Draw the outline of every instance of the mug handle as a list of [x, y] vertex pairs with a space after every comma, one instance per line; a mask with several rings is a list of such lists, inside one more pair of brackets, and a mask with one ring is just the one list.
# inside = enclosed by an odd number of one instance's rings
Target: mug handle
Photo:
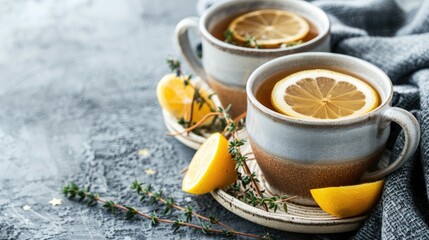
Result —
[[188, 31], [190, 30], [195, 31], [198, 35], [200, 34], [199, 27], [199, 18], [195, 17], [189, 17], [180, 21], [176, 26], [175, 31], [176, 43], [181, 53], [184, 57], [186, 61], [194, 72], [202, 79], [206, 82], [206, 77], [204, 69], [201, 61], [196, 55], [191, 45], [189, 38]]
[[394, 122], [398, 124], [403, 130], [405, 136], [405, 140], [402, 152], [400, 154], [397, 159], [385, 168], [369, 173], [365, 174], [361, 179], [363, 181], [373, 181], [378, 180], [388, 175], [404, 165], [407, 160], [413, 155], [417, 148], [419, 143], [420, 137], [420, 127], [418, 122], [414, 116], [409, 112], [403, 109], [395, 107], [392, 107], [381, 113], [381, 124], [388, 124], [388, 122]]

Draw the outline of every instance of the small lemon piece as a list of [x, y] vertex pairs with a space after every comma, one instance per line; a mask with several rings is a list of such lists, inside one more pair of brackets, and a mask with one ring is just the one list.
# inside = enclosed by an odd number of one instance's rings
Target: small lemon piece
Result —
[[264, 47], [277, 47], [283, 43], [289, 43], [303, 39], [308, 33], [310, 29], [308, 22], [302, 17], [292, 12], [283, 10], [269, 9], [259, 10], [246, 13], [238, 17], [232, 21], [228, 28], [233, 33], [233, 37], [241, 42], [245, 42], [250, 37], [254, 38], [258, 44]]
[[[211, 112], [210, 107], [214, 109], [214, 105], [212, 101], [208, 98], [208, 93], [202, 89], [198, 89], [201, 96], [210, 105], [204, 104], [201, 105], [195, 101], [192, 107], [191, 106], [193, 98], [195, 91], [192, 81], [189, 85], [185, 86], [184, 81], [184, 77], [177, 77], [176, 74], [166, 74], [160, 81], [157, 86], [157, 97], [160, 104], [163, 109], [165, 109], [175, 117], [179, 119], [183, 117], [186, 121], [190, 121], [191, 111], [192, 108], [192, 122], [197, 122], [203, 118], [206, 115]], [[210, 124], [213, 118], [209, 118], [202, 124], [205, 125]]]
[[230, 185], [236, 180], [237, 176], [235, 169], [235, 163], [232, 159], [231, 155], [228, 152], [228, 141], [221, 133], [213, 133], [201, 146], [195, 154], [184, 177], [182, 184], [182, 190], [192, 194], [204, 194], [219, 188]]
[[310, 190], [314, 199], [321, 208], [326, 212], [334, 216], [342, 218], [346, 218], [360, 215], [371, 209], [377, 202], [383, 189], [384, 181], [380, 180], [375, 182], [341, 187], [331, 187], [315, 189]]
[[274, 108], [281, 113], [293, 117], [301, 119], [318, 120], [326, 120], [360, 116], [365, 114], [376, 108], [379, 104], [379, 96], [376, 90], [365, 82], [352, 76], [330, 70], [320, 69], [312, 69], [298, 72], [290, 75], [277, 82], [272, 91], [271, 96], [271, 101]]

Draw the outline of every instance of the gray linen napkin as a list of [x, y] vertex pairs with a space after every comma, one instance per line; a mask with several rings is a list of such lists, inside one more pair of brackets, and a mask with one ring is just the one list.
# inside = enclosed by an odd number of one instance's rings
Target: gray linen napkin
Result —
[[[354, 239], [429, 239], [429, 201], [428, 197], [429, 185], [429, 0], [418, 1], [368, 0], [320, 0], [312, 2], [323, 9], [329, 16], [332, 23], [332, 48], [334, 52], [350, 55], [366, 60], [376, 65], [385, 71], [393, 81], [395, 93], [393, 105], [412, 111], [420, 122], [422, 134], [420, 145], [415, 155], [399, 170], [387, 177], [381, 200], [375, 208], [368, 219], [356, 233], [352, 233]], [[398, 128], [393, 128], [391, 136], [393, 160], [401, 151], [404, 139], [402, 134], [395, 134]], [[200, 11], [217, 0], [200, 1], [198, 8]], [[346, 235], [324, 235], [319, 238], [342, 238]]]
[[[313, 2], [329, 14], [332, 24], [332, 44], [334, 52], [355, 56], [375, 64], [386, 72], [394, 83], [395, 95], [393, 105], [412, 111], [420, 122], [422, 134], [420, 146], [415, 155], [399, 170], [387, 177], [381, 201], [373, 211], [370, 217], [356, 234], [354, 239], [429, 239], [429, 201], [428, 197], [429, 183], [429, 23], [429, 0], [414, 4], [417, 7], [405, 9], [392, 0], [375, 0], [345, 1], [322, 0]], [[394, 141], [392, 159], [396, 158], [402, 148], [404, 140], [402, 134]]]

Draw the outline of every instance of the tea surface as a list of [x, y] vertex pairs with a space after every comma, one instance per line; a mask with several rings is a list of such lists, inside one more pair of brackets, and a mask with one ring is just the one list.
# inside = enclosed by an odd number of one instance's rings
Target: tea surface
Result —
[[[226, 18], [220, 21], [211, 29], [210, 28], [210, 33], [217, 38], [222, 41], [226, 41], [226, 35], [228, 28], [232, 21], [237, 18], [241, 16], [250, 12], [252, 11], [246, 11], [248, 12], [243, 12]], [[303, 43], [311, 40], [318, 36], [319, 32], [315, 24], [306, 18], [302, 16], [299, 16], [303, 18], [304, 18], [309, 25], [309, 31], [305, 36], [305, 37], [301, 39]], [[233, 39], [234, 43], [239, 46], [246, 47], [246, 43], [238, 40], [237, 39]], [[263, 46], [260, 48], [279, 48], [279, 46]]]
[[[344, 71], [335, 71], [320, 69], [311, 69], [313, 70], [283, 72], [273, 75], [258, 86], [255, 95], [258, 101], [270, 109], [288, 116], [303, 119], [317, 119], [321, 120], [328, 119], [335, 119], [347, 117], [359, 116], [371, 111], [380, 105], [380, 97], [378, 91], [366, 81], [349, 73], [344, 73]], [[322, 96], [324, 91], [318, 87], [330, 87], [329, 96]], [[301, 78], [302, 75], [319, 74], [320, 77]], [[292, 82], [294, 77], [296, 82]], [[338, 80], [334, 78], [338, 76]], [[351, 83], [346, 82], [351, 80]], [[332, 78], [327, 77], [331, 75]], [[279, 87], [281, 85], [286, 87]]]

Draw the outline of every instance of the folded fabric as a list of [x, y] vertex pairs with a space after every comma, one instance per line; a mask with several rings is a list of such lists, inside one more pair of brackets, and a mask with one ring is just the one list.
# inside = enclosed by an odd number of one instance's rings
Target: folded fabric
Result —
[[[393, 105], [412, 111], [420, 122], [422, 134], [420, 146], [415, 155], [399, 170], [387, 177], [383, 194], [381, 200], [368, 219], [354, 237], [354, 239], [429, 239], [429, 201], [428, 197], [429, 183], [429, 43], [429, 1], [426, 0], [416, 4], [414, 8], [406, 9], [391, 0], [335, 1], [320, 0], [313, 3], [323, 9], [329, 16], [332, 23], [332, 41], [333, 51], [357, 57], [373, 63], [385, 71], [394, 83], [395, 95]], [[404, 139], [401, 134], [396, 140], [392, 149], [392, 159], [396, 158], [402, 148]]]

